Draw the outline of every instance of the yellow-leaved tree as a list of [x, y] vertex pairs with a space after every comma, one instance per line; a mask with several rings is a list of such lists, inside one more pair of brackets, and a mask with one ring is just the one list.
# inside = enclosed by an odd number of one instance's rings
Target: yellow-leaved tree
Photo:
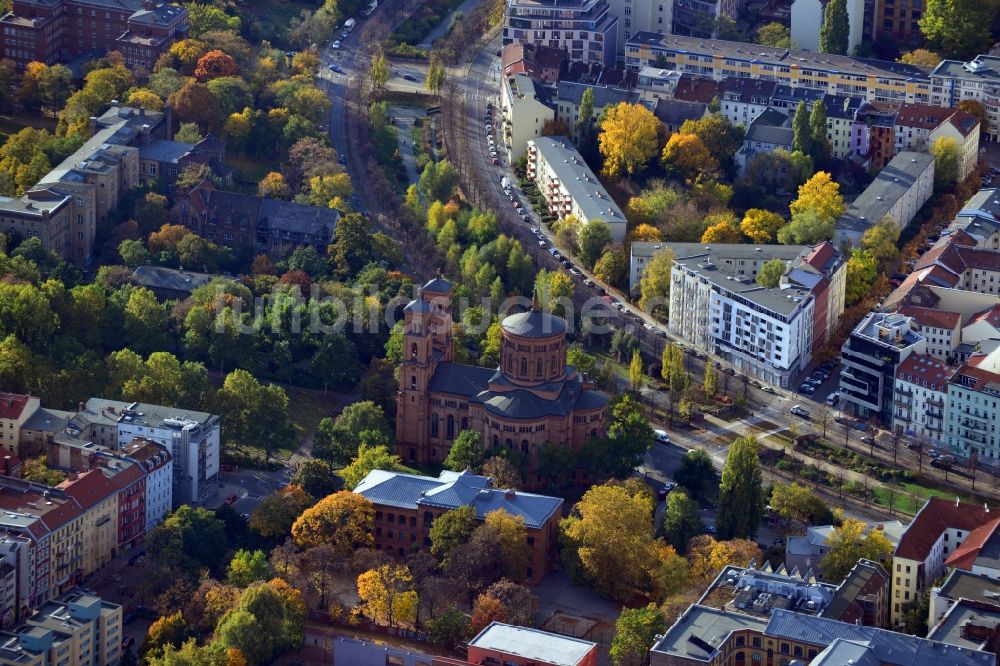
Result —
[[846, 208], [843, 198], [839, 191], [839, 184], [832, 180], [830, 173], [820, 170], [798, 189], [798, 197], [790, 204], [790, 211], [793, 217], [810, 211], [815, 212], [819, 220], [825, 222], [834, 222], [841, 216]]
[[661, 157], [663, 165], [668, 174], [682, 180], [694, 179], [698, 177], [714, 175], [718, 169], [718, 163], [697, 134], [690, 134], [674, 133], [668, 140], [665, 146]]
[[391, 627], [401, 622], [412, 623], [416, 618], [418, 597], [410, 570], [406, 565], [391, 563], [364, 572], [358, 576], [357, 585], [362, 611], [377, 622], [383, 622]]
[[739, 225], [735, 217], [728, 211], [722, 211], [705, 216], [709, 225], [701, 237], [701, 243], [739, 243], [743, 240]]
[[893, 551], [893, 545], [880, 530], [867, 531], [868, 527], [864, 522], [853, 519], [847, 519], [828, 537], [827, 544], [829, 550], [821, 561], [820, 565], [824, 578], [828, 580], [843, 580], [857, 562], [862, 558], [884, 563]]
[[634, 174], [642, 170], [656, 154], [658, 145], [658, 132], [661, 122], [643, 105], [623, 102], [609, 108], [600, 127], [598, 140], [600, 153], [604, 159], [604, 171], [608, 176], [615, 177]]
[[784, 225], [785, 221], [780, 215], [771, 211], [756, 208], [752, 208], [747, 210], [741, 223], [740, 228], [742, 233], [757, 243], [768, 243], [774, 240], [778, 230]]
[[301, 514], [295, 521], [291, 530], [293, 539], [300, 548], [309, 548], [324, 544], [330, 545], [337, 554], [346, 557], [358, 548], [371, 547], [373, 542], [374, 505], [366, 498], [350, 491], [341, 491], [327, 496]]

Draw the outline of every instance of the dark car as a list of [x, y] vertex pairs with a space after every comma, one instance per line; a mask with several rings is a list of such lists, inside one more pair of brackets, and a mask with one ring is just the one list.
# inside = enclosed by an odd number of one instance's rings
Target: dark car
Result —
[[736, 375], [736, 371], [732, 368], [726, 368], [722, 371], [726, 374], [731, 376], [735, 376]]
[[131, 647], [135, 642], [134, 637], [130, 636], [126, 636], [122, 641], [122, 650], [127, 649]]
[[347, 163], [347, 158], [345, 154], [344, 153], [340, 153], [339, 159], [341, 164], [344, 165], [348, 164]]
[[418, 80], [412, 75], [407, 73], [402, 75], [402, 78], [405, 80], [414, 82]]

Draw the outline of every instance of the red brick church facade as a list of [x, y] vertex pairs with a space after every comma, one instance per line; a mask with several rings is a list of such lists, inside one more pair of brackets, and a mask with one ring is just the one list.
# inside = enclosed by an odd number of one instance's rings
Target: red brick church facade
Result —
[[487, 451], [514, 450], [521, 454], [528, 470], [528, 485], [535, 485], [539, 449], [545, 446], [569, 447], [578, 452], [587, 439], [606, 435], [608, 399], [572, 367], [566, 365], [567, 327], [565, 320], [536, 309], [508, 316], [502, 322], [501, 363], [499, 368], [485, 368], [454, 363], [452, 333], [452, 284], [438, 277], [428, 282], [404, 309], [404, 358], [400, 370], [396, 431], [397, 452], [404, 460], [424, 464], [444, 461], [456, 436], [464, 429], [481, 433]]

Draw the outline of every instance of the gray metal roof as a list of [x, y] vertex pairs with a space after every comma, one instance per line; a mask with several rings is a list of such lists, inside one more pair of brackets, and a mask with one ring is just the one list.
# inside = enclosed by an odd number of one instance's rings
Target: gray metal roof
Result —
[[928, 639], [962, 647], [968, 650], [989, 650], [989, 634], [979, 634], [980, 639], [976, 640], [976, 633], [965, 631], [966, 625], [996, 629], [1000, 623], [1000, 606], [961, 599], [952, 606], [928, 634]]
[[807, 253], [811, 247], [806, 245], [758, 245], [742, 243], [711, 243], [651, 242], [631, 242], [631, 255], [633, 259], [639, 257], [651, 257], [665, 249], [673, 250], [676, 259], [681, 259], [700, 256], [710, 252], [714, 260], [724, 259], [729, 260], [749, 259], [754, 260], [778, 258], [789, 261]]
[[529, 338], [545, 338], [565, 334], [567, 330], [567, 325], [564, 319], [545, 312], [532, 310], [507, 316], [501, 323], [503, 330], [512, 335]]
[[[866, 189], [855, 200], [837, 222], [836, 228], [862, 232], [878, 223], [909, 190], [924, 171], [933, 166], [934, 158], [930, 154], [904, 151], [897, 154]], [[897, 225], [903, 224], [904, 220], [895, 220]]]
[[765, 631], [766, 635], [818, 645], [830, 645], [838, 638], [862, 643], [867, 642], [879, 664], [897, 666], [955, 666], [992, 665], [996, 663], [996, 655], [983, 652], [975, 652], [953, 645], [882, 629], [845, 623], [824, 618], [804, 615], [780, 609], [772, 614]]
[[450, 293], [453, 289], [452, 283], [443, 277], [435, 277], [423, 285], [422, 290], [431, 293], [436, 293], [445, 294]]
[[974, 80], [978, 79], [990, 81], [997, 81], [1000, 77], [1000, 58], [986, 55], [979, 55], [974, 60], [967, 62], [956, 60], [943, 60], [931, 71], [931, 76], [951, 77]]
[[984, 574], [977, 574], [966, 570], [952, 568], [940, 588], [939, 595], [949, 599], [956, 600], [961, 598], [992, 603], [1000, 603], [1000, 581], [995, 580]]
[[563, 502], [561, 498], [494, 488], [490, 478], [466, 472], [442, 471], [438, 478], [381, 470], [372, 470], [353, 491], [371, 500], [374, 504], [414, 510], [423, 506], [453, 509], [471, 505], [476, 509], [477, 518], [482, 519], [491, 512], [500, 509], [514, 516], [523, 516], [526, 527], [538, 529], [560, 510]]
[[810, 666], [844, 666], [848, 664], [855, 666], [882, 666], [871, 650], [868, 642], [860, 642], [837, 639], [810, 662]]
[[595, 110], [623, 102], [636, 103], [641, 95], [633, 90], [628, 90], [601, 85], [592, 85], [562, 80], [557, 85], [556, 101], [565, 102], [578, 106], [586, 89], [592, 89], [594, 100], [593, 105]]
[[623, 225], [627, 222], [624, 214], [576, 150], [570, 139], [563, 137], [540, 137], [528, 141], [529, 146], [534, 145], [563, 187], [581, 210], [587, 221], [600, 219], [612, 226], [618, 224]]
[[195, 144], [164, 140], [155, 140], [146, 145], [140, 146], [139, 153], [141, 159], [175, 163], [183, 157], [191, 152]]
[[531, 628], [493, 622], [470, 641], [469, 645], [484, 649], [492, 650], [555, 666], [577, 666], [591, 652], [596, 652], [597, 645], [593, 642]]
[[741, 614], [695, 604], [689, 607], [653, 646], [651, 651], [708, 663], [712, 657], [723, 645], [732, 632], [747, 630], [763, 633], [768, 623], [763, 618]]
[[751, 121], [746, 133], [745, 141], [765, 143], [784, 146], [792, 146], [793, 131], [791, 125], [791, 117], [773, 108], [767, 108]]
[[283, 238], [289, 236], [303, 240], [332, 241], [335, 226], [341, 215], [337, 209], [299, 204], [294, 202], [271, 199], [265, 199], [261, 202], [260, 213], [261, 218], [266, 221], [266, 226], [270, 235]]
[[491, 378], [495, 373], [497, 369], [451, 363], [439, 363], [428, 385], [428, 391], [453, 394], [469, 397], [475, 396], [486, 389]]
[[235, 278], [226, 278], [219, 275], [186, 271], [157, 266], [144, 265], [136, 268], [131, 277], [134, 283], [154, 289], [165, 289], [180, 292], [191, 293], [196, 289], [209, 283], [216, 278], [224, 280], [235, 281]]
[[48, 432], [57, 432], [66, 426], [69, 420], [73, 416], [73, 412], [40, 407], [27, 419], [21, 427], [25, 430], [41, 431]]

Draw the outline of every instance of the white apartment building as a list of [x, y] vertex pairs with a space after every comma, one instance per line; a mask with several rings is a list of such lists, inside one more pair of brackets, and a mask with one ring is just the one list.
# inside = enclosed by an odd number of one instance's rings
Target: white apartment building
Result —
[[942, 361], [951, 362], [954, 356], [954, 351], [962, 341], [962, 316], [960, 312], [943, 309], [905, 305], [898, 308], [898, 312], [912, 318], [914, 329], [924, 337], [926, 342], [926, 354]]
[[609, 0], [610, 15], [618, 17], [618, 25], [617, 42], [619, 55], [624, 54], [624, 44], [634, 34], [641, 31], [645, 31], [663, 34], [670, 34], [672, 25], [674, 0]]
[[528, 162], [527, 167], [528, 177], [536, 183], [551, 212], [560, 219], [573, 214], [584, 226], [594, 220], [601, 220], [610, 226], [613, 243], [624, 243], [626, 235], [626, 220], [623, 213], [584, 161], [567, 137], [542, 137], [527, 141]]
[[772, 94], [777, 86], [776, 82], [757, 79], [731, 77], [723, 80], [723, 93], [720, 100], [720, 113], [733, 124], [748, 127], [755, 118], [769, 107]]
[[896, 368], [892, 429], [909, 437], [936, 447], [946, 445], [945, 428], [945, 418], [948, 401], [948, 381], [957, 369], [947, 365], [932, 356], [923, 354], [912, 354]]
[[987, 122], [983, 132], [987, 141], [997, 141], [1000, 124], [1000, 56], [980, 55], [971, 61], [945, 60], [938, 64], [930, 75], [930, 103], [937, 106], [956, 107], [959, 102], [969, 99], [977, 100], [985, 106], [987, 114]]
[[173, 507], [173, 468], [170, 454], [165, 448], [150, 440], [137, 438], [122, 450], [122, 454], [142, 467], [146, 475], [145, 482], [145, 530], [148, 535], [155, 526], [160, 524]]
[[981, 122], [970, 114], [957, 110], [953, 115], [929, 133], [928, 140], [928, 146], [932, 146], [940, 138], [950, 138], [955, 140], [959, 147], [962, 157], [959, 172], [959, 180], [963, 180], [970, 175], [978, 163], [981, 132]]
[[868, 187], [848, 208], [835, 225], [834, 244], [838, 247], [857, 247], [865, 231], [880, 222], [885, 216], [889, 216], [901, 230], [908, 225], [933, 192], [934, 176], [934, 158], [930, 154], [904, 151], [895, 156]]
[[502, 78], [501, 87], [500, 106], [502, 122], [502, 144], [506, 147], [509, 162], [513, 162], [524, 156], [528, 141], [541, 135], [542, 129], [546, 122], [555, 119], [556, 108], [548, 90], [540, 82], [525, 74], [518, 74], [513, 76]]
[[619, 50], [618, 44], [619, 16], [609, 11], [608, 0], [567, 0], [558, 4], [531, 0], [507, 0], [503, 23], [503, 44], [523, 42], [541, 44], [566, 50], [571, 60], [603, 63], [614, 67]]
[[216, 486], [220, 467], [220, 420], [218, 416], [186, 409], [94, 398], [86, 402], [86, 413], [90, 421], [103, 420], [107, 426], [114, 427], [117, 440], [114, 445], [119, 449], [125, 448], [137, 438], [150, 440], [166, 448], [172, 457], [173, 506], [198, 503]]
[[767, 382], [785, 387], [789, 386], [794, 375], [805, 369], [811, 359], [815, 302], [811, 291], [794, 287], [763, 288], [754, 279], [725, 268], [714, 260], [713, 252], [709, 249], [699, 254], [675, 258], [671, 278], [669, 327], [672, 332], [698, 347], [723, 357], [740, 370]]
[[948, 229], [954, 231], [961, 230], [970, 236], [976, 247], [990, 249], [1000, 249], [1000, 190], [993, 188], [985, 188], [980, 190], [965, 203]]
[[673, 29], [666, 32], [674, 34], [707, 37], [711, 36], [706, 30], [706, 26], [710, 26], [706, 19], [710, 20], [725, 17], [736, 19], [738, 15], [740, 7], [743, 3], [739, 0], [673, 0], [674, 4], [673, 13]]
[[[825, 4], [817, 0], [793, 0], [791, 7], [791, 38], [797, 49], [808, 51], [818, 52], [820, 43], [820, 28], [823, 22]], [[847, 53], [853, 53], [855, 49], [863, 41], [865, 0], [847, 0], [847, 7], [849, 32]]]
[[985, 464], [996, 465], [1000, 460], [1000, 448], [998, 444], [1000, 421], [1000, 353], [995, 350], [988, 354], [976, 353], [958, 369], [949, 382], [948, 391], [947, 430], [948, 448], [957, 455], [967, 459], [974, 455]]

